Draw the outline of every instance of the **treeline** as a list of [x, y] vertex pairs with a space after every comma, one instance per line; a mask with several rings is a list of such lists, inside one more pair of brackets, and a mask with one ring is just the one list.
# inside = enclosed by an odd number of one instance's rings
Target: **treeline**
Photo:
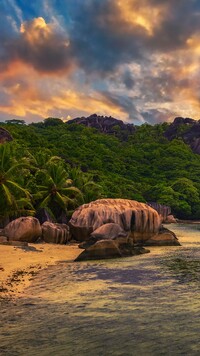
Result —
[[154, 201], [171, 206], [173, 212], [177, 217], [185, 219], [200, 219], [200, 155], [194, 154], [189, 147], [181, 139], [175, 139], [170, 142], [163, 135], [169, 124], [165, 123], [153, 126], [146, 124], [141, 126], [124, 141], [117, 129], [115, 136], [103, 134], [94, 129], [75, 124], [65, 124], [59, 119], [49, 118], [43, 122], [26, 125], [24, 123], [10, 122], [0, 125], [12, 134], [14, 141], [0, 146], [0, 196], [1, 200], [0, 209], [1, 218], [17, 216], [24, 214], [33, 214], [39, 209], [45, 207], [56, 220], [61, 220], [64, 214], [70, 215], [75, 208], [79, 205], [101, 197], [126, 198], [145, 202]]

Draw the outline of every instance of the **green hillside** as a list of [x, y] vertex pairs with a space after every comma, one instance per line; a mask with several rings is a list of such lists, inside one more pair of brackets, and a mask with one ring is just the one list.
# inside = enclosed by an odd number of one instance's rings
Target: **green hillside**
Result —
[[120, 136], [120, 132], [116, 130], [116, 135], [109, 135], [99, 132], [95, 129], [78, 124], [65, 124], [59, 119], [48, 119], [41, 123], [28, 125], [20, 124], [0, 124], [10, 132], [14, 138], [13, 142], [4, 144], [0, 146], [1, 171], [0, 192], [1, 203], [0, 214], [2, 218], [32, 213], [40, 207], [47, 207], [57, 220], [63, 211], [67, 211], [69, 216], [76, 206], [100, 197], [127, 198], [142, 201], [154, 201], [171, 206], [174, 214], [179, 218], [200, 219], [200, 155], [194, 154], [189, 146], [180, 138], [169, 141], [163, 135], [169, 125], [165, 123], [153, 126], [145, 124], [137, 128], [135, 132], [127, 137], [125, 141]]

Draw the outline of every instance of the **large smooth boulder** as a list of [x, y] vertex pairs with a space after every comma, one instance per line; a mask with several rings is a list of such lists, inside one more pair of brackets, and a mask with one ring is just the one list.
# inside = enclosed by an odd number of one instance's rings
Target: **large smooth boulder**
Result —
[[30, 242], [28, 243], [34, 242], [40, 237], [41, 237], [42, 232], [39, 220], [33, 217], [20, 217], [10, 222], [3, 230], [3, 235], [7, 237], [9, 241], [23, 241]]
[[131, 200], [123, 199], [100, 199], [93, 202], [81, 206], [75, 210], [69, 223], [71, 231], [76, 240], [81, 241], [88, 240], [91, 234], [97, 229], [109, 221], [111, 221], [120, 226], [132, 238], [134, 242], [138, 241], [142, 242], [147, 240], [159, 231], [161, 224], [161, 219], [157, 211], [146, 204]]
[[71, 235], [69, 230], [69, 226], [65, 225], [67, 224], [62, 224], [52, 223], [47, 221], [42, 224], [42, 237], [44, 241], [48, 243], [65, 244], [71, 239]]
[[174, 232], [171, 231], [165, 228], [162, 228], [159, 233], [158, 233], [145, 242], [145, 246], [179, 246], [181, 245]]

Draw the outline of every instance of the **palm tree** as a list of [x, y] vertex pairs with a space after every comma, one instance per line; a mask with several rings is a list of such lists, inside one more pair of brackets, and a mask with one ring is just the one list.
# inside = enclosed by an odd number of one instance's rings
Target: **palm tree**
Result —
[[15, 146], [11, 143], [6, 144], [0, 145], [0, 215], [1, 219], [11, 217], [18, 216], [23, 213], [27, 213], [31, 214], [34, 210], [31, 202], [31, 198], [30, 194], [28, 190], [24, 188], [20, 181], [22, 175], [19, 174], [23, 168], [28, 166], [26, 159], [15, 159]]
[[50, 163], [60, 163], [64, 162], [62, 158], [58, 156], [52, 156], [51, 150], [45, 149], [34, 153], [34, 154], [27, 152], [27, 154], [29, 161], [32, 166], [33, 170], [35, 166], [36, 171], [37, 170], [39, 169], [43, 169], [47, 168]]
[[34, 198], [38, 204], [38, 208], [47, 208], [56, 220], [64, 212], [65, 214], [69, 213], [69, 209], [75, 208], [78, 204], [79, 199], [83, 196], [80, 190], [72, 185], [72, 181], [68, 178], [68, 174], [64, 168], [62, 162], [55, 163], [51, 161], [47, 164], [45, 169], [39, 170], [36, 174], [36, 179], [38, 183], [38, 193], [34, 194]]
[[80, 169], [81, 168], [72, 168], [69, 173], [71, 180], [72, 178], [73, 185], [81, 190], [83, 198], [83, 203], [88, 203], [93, 200], [95, 200], [102, 197], [102, 187], [94, 182], [92, 174], [87, 173], [83, 173]]

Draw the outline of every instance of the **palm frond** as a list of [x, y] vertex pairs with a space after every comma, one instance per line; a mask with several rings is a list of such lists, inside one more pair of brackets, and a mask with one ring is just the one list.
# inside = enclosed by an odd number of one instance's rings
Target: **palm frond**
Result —
[[60, 207], [65, 210], [66, 208], [66, 202], [65, 197], [63, 197], [58, 193], [60, 192], [56, 192], [55, 199]]
[[42, 208], [46, 208], [51, 200], [51, 198], [50, 194], [40, 203], [39, 207]]
[[13, 204], [13, 200], [12, 195], [9, 190], [7, 186], [5, 184], [1, 184], [1, 186], [3, 190], [5, 198], [9, 205], [12, 205]]
[[7, 180], [7, 184], [11, 186], [24, 193], [27, 197], [31, 197], [31, 195], [27, 189], [23, 188], [17, 183], [13, 181], [9, 180]]

